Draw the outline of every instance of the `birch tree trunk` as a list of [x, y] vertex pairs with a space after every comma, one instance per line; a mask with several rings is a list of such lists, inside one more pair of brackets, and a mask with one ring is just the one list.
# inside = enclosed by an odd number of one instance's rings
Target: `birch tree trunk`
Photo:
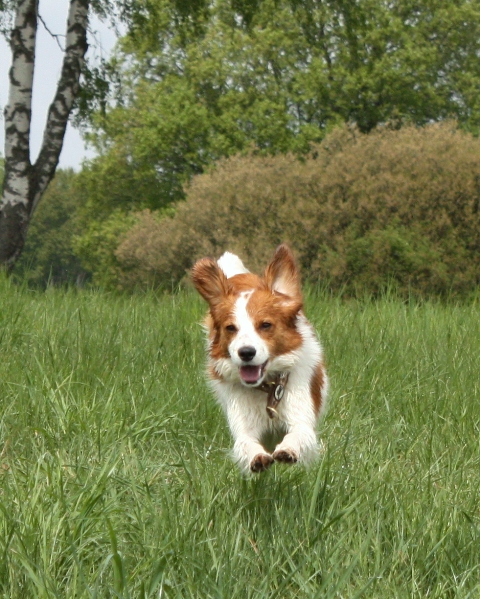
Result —
[[79, 89], [79, 80], [87, 47], [87, 33], [89, 0], [69, 0], [69, 12], [67, 22], [66, 45], [62, 68], [54, 99], [49, 109], [41, 147], [37, 160], [32, 164], [30, 158], [30, 129], [32, 110], [32, 95], [39, 0], [18, 0], [15, 21], [10, 41], [12, 53], [12, 64], [9, 75], [10, 87], [8, 103], [4, 110], [5, 124], [5, 154], [3, 190], [0, 205], [0, 267], [10, 273], [23, 250], [31, 217], [42, 196], [55, 173], [62, 147], [67, 124]]

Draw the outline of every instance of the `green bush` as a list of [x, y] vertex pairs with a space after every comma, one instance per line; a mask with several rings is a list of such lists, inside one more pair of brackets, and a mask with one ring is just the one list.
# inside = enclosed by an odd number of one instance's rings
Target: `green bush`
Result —
[[346, 270], [358, 291], [366, 289], [374, 293], [381, 292], [388, 280], [407, 283], [416, 290], [420, 288], [433, 293], [442, 291], [448, 283], [447, 271], [439, 253], [426, 238], [414, 230], [410, 230], [403, 227], [394, 228], [390, 226], [382, 231], [377, 229], [368, 231], [365, 236], [354, 239], [346, 249]]
[[214, 171], [196, 177], [187, 191], [187, 200], [179, 205], [173, 218], [159, 220], [153, 213], [144, 212], [116, 250], [121, 276], [120, 287], [128, 288], [177, 283], [197, 258], [204, 255], [218, 256], [227, 249], [239, 253], [253, 270], [261, 268], [277, 244], [285, 240], [293, 246], [305, 277], [314, 283], [324, 282], [351, 295], [361, 292], [377, 293], [392, 283], [404, 294], [465, 296], [474, 290], [480, 279], [480, 141], [449, 122], [421, 128], [411, 126], [396, 130], [385, 127], [366, 135], [353, 128], [344, 127], [333, 131], [303, 162], [288, 154], [271, 157], [239, 156], [220, 162]]
[[80, 234], [75, 236], [72, 243], [75, 253], [80, 259], [83, 265], [92, 275], [92, 284], [107, 289], [115, 289], [121, 274], [121, 269], [115, 254], [115, 250], [125, 235], [138, 220], [136, 214], [126, 214], [120, 210], [114, 210], [105, 220], [91, 220]]
[[31, 221], [24, 250], [20, 259], [15, 267], [14, 276], [16, 280], [26, 280], [31, 286], [42, 287], [49, 285], [82, 285], [90, 275], [82, 266], [72, 247], [72, 240], [79, 231], [79, 225], [77, 217], [77, 211], [82, 202], [82, 194], [75, 184], [76, 174], [72, 169], [58, 169], [53, 180], [48, 187]]

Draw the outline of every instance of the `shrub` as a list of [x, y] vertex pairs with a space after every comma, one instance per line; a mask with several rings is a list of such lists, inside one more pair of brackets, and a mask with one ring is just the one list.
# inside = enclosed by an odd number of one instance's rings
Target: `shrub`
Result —
[[393, 281], [401, 293], [463, 296], [478, 286], [480, 275], [480, 141], [456, 128], [452, 122], [420, 128], [411, 126], [396, 130], [385, 127], [366, 135], [347, 127], [335, 130], [303, 162], [287, 154], [275, 157], [239, 156], [220, 162], [214, 170], [196, 177], [187, 191], [187, 200], [179, 205], [174, 218], [158, 220], [153, 213], [144, 213], [115, 252], [121, 267], [121, 287], [128, 288], [150, 284], [163, 285], [179, 282], [197, 258], [204, 255], [218, 256], [226, 249], [239, 253], [253, 270], [261, 268], [277, 244], [287, 240], [295, 249], [305, 277], [313, 282], [325, 282], [352, 295], [359, 290], [376, 293]]
[[121, 277], [121, 268], [115, 255], [115, 250], [125, 235], [137, 221], [137, 214], [126, 214], [119, 210], [115, 210], [104, 220], [93, 220], [89, 222], [87, 227], [78, 235], [74, 236], [72, 243], [75, 252], [85, 269], [92, 273], [92, 284], [110, 290], [118, 288], [118, 282]]
[[31, 285], [37, 287], [45, 287], [49, 285], [82, 285], [87, 278], [89, 274], [82, 266], [72, 247], [72, 239], [79, 231], [77, 211], [82, 202], [82, 196], [75, 184], [76, 174], [72, 169], [57, 169], [55, 176], [47, 189], [43, 198], [33, 216], [22, 255], [15, 267], [13, 275], [16, 280], [25, 280]]

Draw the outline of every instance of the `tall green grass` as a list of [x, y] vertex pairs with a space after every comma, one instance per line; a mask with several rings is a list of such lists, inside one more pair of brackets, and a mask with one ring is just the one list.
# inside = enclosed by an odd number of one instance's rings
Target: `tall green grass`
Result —
[[323, 458], [310, 470], [279, 465], [252, 479], [243, 479], [228, 457], [231, 443], [225, 422], [204, 381], [204, 341], [199, 323], [205, 307], [195, 295], [116, 297], [98, 293], [50, 290], [41, 294], [1, 283], [0, 290], [0, 596], [7, 598], [271, 598], [480, 598], [480, 436], [479, 383], [480, 323], [478, 305], [409, 304], [390, 299], [346, 303], [310, 291], [305, 311], [322, 335], [332, 386], [329, 409], [320, 429], [325, 446]]

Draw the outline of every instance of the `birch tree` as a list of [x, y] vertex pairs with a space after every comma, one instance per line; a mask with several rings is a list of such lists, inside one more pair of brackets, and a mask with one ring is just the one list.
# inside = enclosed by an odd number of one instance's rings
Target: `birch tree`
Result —
[[49, 109], [40, 151], [35, 162], [30, 161], [30, 129], [32, 113], [32, 97], [37, 27], [39, 19], [39, 0], [17, 0], [14, 23], [10, 36], [10, 43], [12, 54], [12, 64], [9, 75], [10, 92], [4, 112], [5, 136], [4, 177], [0, 207], [0, 267], [10, 273], [21, 253], [24, 246], [29, 225], [33, 214], [55, 172], [61, 151], [67, 124], [80, 88], [79, 82], [87, 48], [87, 31], [90, 0], [70, 0], [66, 28], [66, 37], [63, 63], [54, 98]]

